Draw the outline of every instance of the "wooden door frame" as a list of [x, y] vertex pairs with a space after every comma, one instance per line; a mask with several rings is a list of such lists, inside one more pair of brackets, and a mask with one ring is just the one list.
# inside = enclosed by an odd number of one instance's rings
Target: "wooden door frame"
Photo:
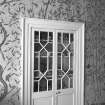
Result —
[[31, 36], [30, 36], [32, 31], [32, 27], [36, 26], [37, 28], [41, 28], [41, 27], [45, 28], [49, 27], [47, 28], [54, 29], [65, 29], [66, 26], [66, 30], [71, 30], [76, 31], [76, 36], [77, 34], [76, 39], [77, 43], [76, 44], [77, 47], [75, 48], [76, 52], [75, 54], [76, 54], [75, 60], [76, 62], [76, 68], [75, 68], [77, 71], [76, 75], [76, 79], [78, 79], [78, 81], [76, 84], [77, 87], [78, 85], [78, 88], [76, 87], [76, 105], [84, 105], [84, 23], [76, 22], [59, 21], [53, 20], [42, 19], [30, 18], [23, 18], [21, 22], [22, 22], [21, 27], [22, 25], [22, 37], [23, 35], [22, 39], [23, 47], [22, 45], [23, 53], [23, 90], [22, 88], [23, 92], [23, 105], [31, 105], [32, 99], [31, 89], [32, 89], [31, 85], [32, 85], [30, 81], [31, 81], [30, 78], [31, 74], [29, 70], [30, 70], [31, 66], [29, 65], [31, 65], [30, 54], [31, 56], [30, 51], [31, 47], [30, 46], [31, 42], [30, 39], [31, 41]]

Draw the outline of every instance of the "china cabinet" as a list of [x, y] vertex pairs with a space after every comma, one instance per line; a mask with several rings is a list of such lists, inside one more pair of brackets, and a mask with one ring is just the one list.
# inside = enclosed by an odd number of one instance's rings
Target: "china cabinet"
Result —
[[24, 79], [23, 84], [24, 82], [23, 91], [23, 101], [24, 105], [85, 105], [83, 104], [84, 96], [84, 24], [82, 23], [70, 22], [58, 21], [54, 20], [36, 19], [24, 18], [26, 19], [23, 19], [23, 54], [24, 68], [23, 66], [24, 72]]

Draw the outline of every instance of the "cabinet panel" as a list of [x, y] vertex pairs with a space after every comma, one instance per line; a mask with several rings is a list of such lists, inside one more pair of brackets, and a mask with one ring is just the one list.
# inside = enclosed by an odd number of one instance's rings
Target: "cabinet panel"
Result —
[[74, 93], [70, 93], [72, 94], [68, 94], [58, 95], [57, 98], [57, 105], [74, 105]]
[[45, 97], [41, 98], [33, 99], [33, 105], [52, 105], [53, 101], [53, 98], [51, 97]]

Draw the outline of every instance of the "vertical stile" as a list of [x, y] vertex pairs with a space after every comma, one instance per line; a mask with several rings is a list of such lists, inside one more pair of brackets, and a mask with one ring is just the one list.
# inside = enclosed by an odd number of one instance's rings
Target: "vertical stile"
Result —
[[[69, 70], [71, 70], [70, 65], [70, 58], [71, 60], [70, 55], [70, 51], [69, 53]], [[70, 32], [69, 35], [69, 46], [71, 44], [70, 39]], [[70, 87], [70, 83], [71, 85], [70, 81], [70, 77], [69, 80], [69, 89]]]

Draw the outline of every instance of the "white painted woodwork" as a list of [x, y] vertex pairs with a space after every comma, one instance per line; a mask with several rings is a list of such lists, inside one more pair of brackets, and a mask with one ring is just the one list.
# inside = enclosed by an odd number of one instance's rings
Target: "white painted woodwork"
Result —
[[[40, 19], [26, 18], [22, 20], [23, 24], [23, 47], [23, 60], [24, 62], [23, 67], [24, 71], [23, 88], [23, 104], [26, 105], [84, 105], [84, 24], [82, 23], [73, 22], [57, 21], [54, 20]], [[33, 34], [35, 30], [44, 31], [44, 30], [47, 31], [53, 32], [53, 50], [54, 56], [53, 54], [52, 77], [52, 89], [51, 91], [33, 92], [33, 71], [32, 71], [34, 67], [33, 68], [34, 64], [34, 50], [33, 52], [34, 46], [34, 34]], [[69, 88], [57, 90], [57, 42], [57, 32], [64, 32], [73, 33], [74, 35], [74, 47], [73, 65], [73, 88]]]

